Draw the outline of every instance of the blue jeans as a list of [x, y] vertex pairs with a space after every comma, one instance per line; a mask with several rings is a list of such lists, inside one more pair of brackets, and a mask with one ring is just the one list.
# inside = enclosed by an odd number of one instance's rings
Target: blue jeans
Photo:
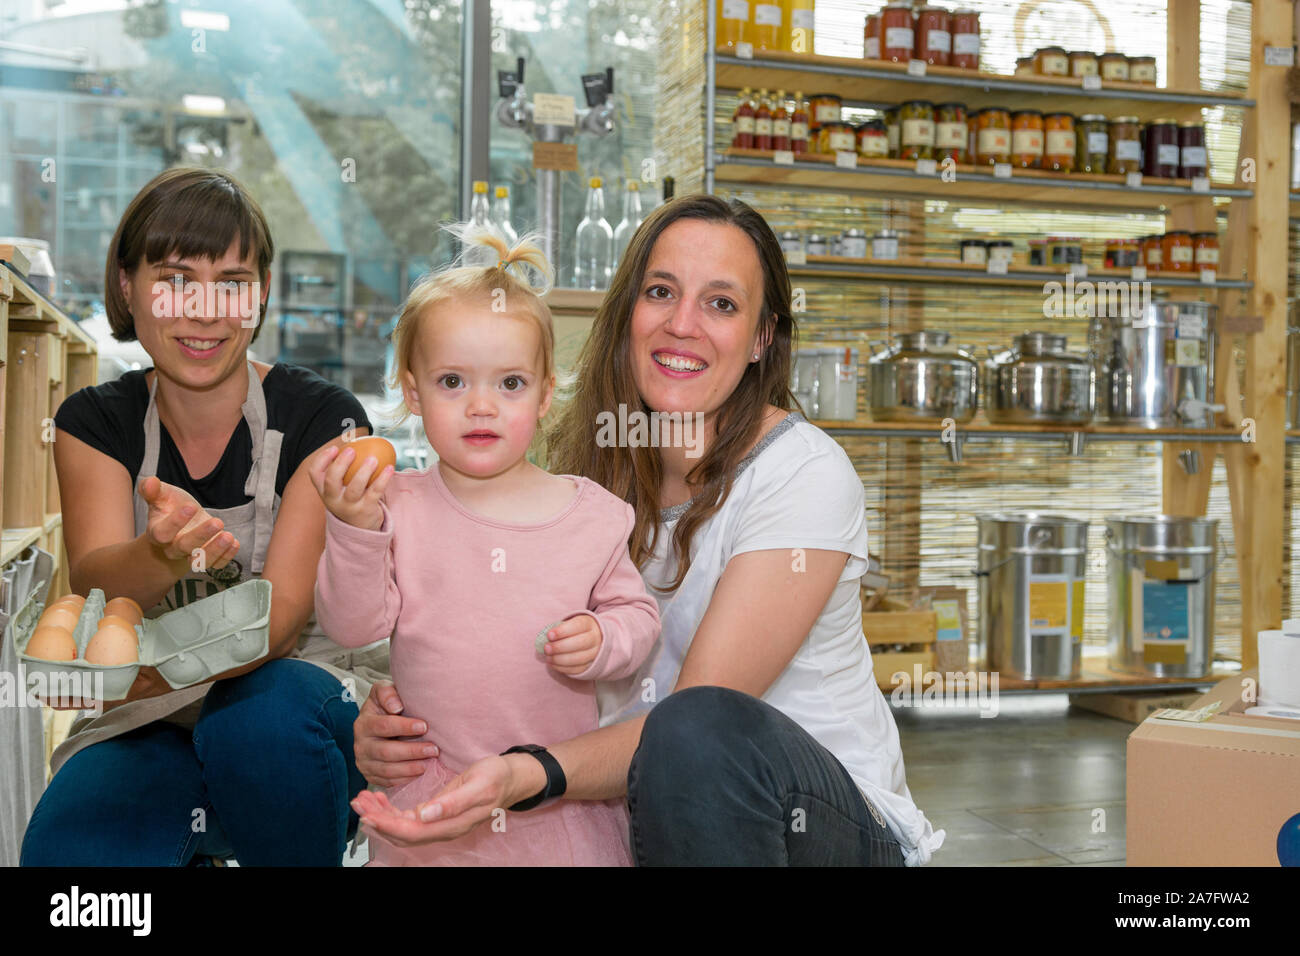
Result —
[[633, 854], [638, 865], [902, 866], [904, 862], [897, 839], [875, 816], [843, 765], [800, 726], [771, 705], [749, 695], [718, 687], [691, 687], [673, 694], [652, 708], [627, 776]]
[[358, 714], [358, 703], [345, 699], [341, 682], [322, 669], [299, 659], [275, 659], [244, 675], [213, 684], [193, 732], [161, 720], [77, 752], [61, 767], [35, 809], [25, 834], [20, 861], [23, 866], [186, 866], [196, 856], [233, 856], [242, 865], [338, 866], [358, 821], [348, 801], [366, 786], [353, 755], [353, 724]]

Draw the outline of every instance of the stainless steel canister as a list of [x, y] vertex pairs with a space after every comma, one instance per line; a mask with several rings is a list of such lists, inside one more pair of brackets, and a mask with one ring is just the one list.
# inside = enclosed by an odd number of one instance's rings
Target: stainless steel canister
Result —
[[1122, 308], [1114, 310], [1116, 314], [1093, 319], [1091, 337], [1096, 374], [1097, 414], [1109, 422], [1150, 427], [1210, 428], [1214, 423], [1214, 412], [1222, 407], [1214, 405], [1214, 382], [1216, 306], [1201, 302], [1146, 302], [1137, 318]]
[[892, 346], [874, 355], [869, 361], [869, 403], [873, 419], [880, 421], [932, 421], [951, 418], [960, 423], [969, 422], [974, 416], [978, 401], [979, 373], [978, 362], [964, 349], [946, 349], [950, 336], [947, 332], [919, 331], [899, 335]]
[[1211, 672], [1215, 611], [1215, 570], [1217, 558], [1217, 521], [1212, 518], [1163, 516], [1108, 517], [1105, 530], [1108, 554], [1109, 629], [1108, 650], [1112, 670], [1158, 677], [1205, 677]]
[[1084, 611], [1084, 582], [1087, 559], [1087, 521], [1042, 513], [997, 513], [978, 516], [979, 635], [978, 652], [981, 665], [1012, 679], [1074, 679], [1080, 677]]
[[991, 357], [986, 369], [986, 414], [992, 423], [1046, 423], [1079, 424], [1088, 422], [1092, 418], [1094, 405], [1094, 370], [1086, 358], [1066, 353], [1066, 335], [1032, 332], [1016, 337], [1014, 348]]

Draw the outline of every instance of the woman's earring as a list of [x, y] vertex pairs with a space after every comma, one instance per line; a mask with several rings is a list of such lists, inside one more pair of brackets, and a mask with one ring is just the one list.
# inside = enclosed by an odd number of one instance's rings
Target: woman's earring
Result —
[[759, 358], [759, 352], [755, 351], [752, 356], [751, 362], [757, 362]]

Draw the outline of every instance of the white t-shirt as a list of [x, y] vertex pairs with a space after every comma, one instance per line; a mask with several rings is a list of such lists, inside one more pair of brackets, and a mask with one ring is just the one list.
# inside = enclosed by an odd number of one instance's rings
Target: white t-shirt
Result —
[[[842, 763], [867, 799], [882, 812], [902, 848], [907, 865], [925, 864], [943, 841], [944, 831], [936, 831], [914, 803], [907, 787], [897, 728], [883, 694], [876, 684], [861, 622], [860, 579], [867, 567], [867, 530], [863, 486], [843, 448], [795, 412], [774, 426], [742, 463], [726, 502], [695, 534], [691, 544], [692, 567], [676, 592], [651, 591], [658, 601], [663, 631], [646, 661], [632, 678], [597, 685], [602, 727], [645, 713], [654, 705], [642, 697], [663, 698], [674, 688], [685, 656], [725, 567], [734, 555], [757, 550], [805, 548], [846, 552], [850, 557], [829, 600], [791, 662], [761, 698], [799, 724]], [[672, 531], [688, 504], [663, 510], [655, 554], [641, 573], [650, 588], [670, 582], [676, 569], [671, 546]], [[653, 679], [654, 695], [643, 693], [643, 681]]]

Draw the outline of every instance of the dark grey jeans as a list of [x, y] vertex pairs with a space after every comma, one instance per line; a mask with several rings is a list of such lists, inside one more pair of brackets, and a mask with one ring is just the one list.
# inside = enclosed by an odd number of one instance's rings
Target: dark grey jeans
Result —
[[875, 807], [870, 807], [842, 764], [795, 722], [762, 700], [733, 690], [711, 686], [686, 688], [659, 702], [649, 714], [627, 777], [632, 849], [637, 865], [702, 865], [903, 866], [902, 850]]

